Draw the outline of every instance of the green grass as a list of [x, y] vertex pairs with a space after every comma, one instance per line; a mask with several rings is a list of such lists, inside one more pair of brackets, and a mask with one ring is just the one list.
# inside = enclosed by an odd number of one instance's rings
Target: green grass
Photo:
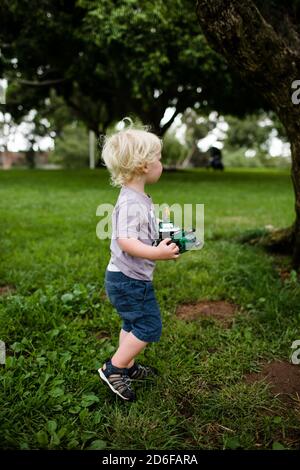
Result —
[[[123, 449], [271, 449], [279, 446], [294, 448], [299, 446], [299, 416], [295, 409], [284, 406], [263, 383], [245, 384], [244, 374], [259, 370], [260, 362], [278, 359], [289, 361], [292, 341], [300, 338], [299, 322], [300, 287], [296, 280], [282, 283], [274, 267], [274, 258], [259, 248], [237, 243], [237, 238], [249, 230], [258, 230], [269, 224], [280, 227], [288, 226], [294, 220], [294, 204], [292, 184], [288, 170], [234, 169], [220, 173], [197, 169], [164, 174], [156, 185], [146, 187], [155, 203], [203, 203], [205, 208], [205, 244], [202, 250], [183, 254], [176, 262], [157, 262], [154, 277], [154, 284], [163, 319], [163, 332], [160, 342], [149, 345], [138, 357], [140, 361], [158, 367], [162, 373], [156, 385], [136, 385], [138, 400], [133, 403], [120, 402], [99, 379], [97, 368], [116, 350], [121, 322], [116, 311], [104, 296], [104, 272], [109, 259], [109, 240], [99, 240], [96, 235], [98, 205], [105, 202], [115, 204], [119, 189], [110, 187], [107, 171], [102, 170], [42, 171], [13, 170], [0, 172], [0, 194], [1, 246], [0, 285], [11, 284], [17, 288], [11, 295], [0, 297], [0, 338], [7, 344], [7, 364], [0, 367], [1, 389], [0, 432], [2, 449], [86, 449], [90, 448]], [[211, 320], [187, 322], [176, 318], [175, 309], [179, 303], [205, 299], [233, 301], [241, 308], [231, 329], [225, 329]]]

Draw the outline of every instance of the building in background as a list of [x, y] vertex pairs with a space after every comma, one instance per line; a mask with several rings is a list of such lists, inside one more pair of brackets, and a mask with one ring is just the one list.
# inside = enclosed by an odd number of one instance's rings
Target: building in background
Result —
[[[26, 152], [20, 152], [4, 151], [0, 153], [0, 169], [6, 170], [13, 168], [28, 168], [29, 164], [28, 158], [26, 156]], [[56, 165], [48, 162], [49, 152], [43, 151], [45, 152], [35, 152], [34, 157], [35, 167], [40, 168], [47, 169], [60, 168], [60, 165]]]

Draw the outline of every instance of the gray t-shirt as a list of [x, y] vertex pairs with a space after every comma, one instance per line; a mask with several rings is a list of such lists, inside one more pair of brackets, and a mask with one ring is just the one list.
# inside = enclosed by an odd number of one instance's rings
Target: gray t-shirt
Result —
[[112, 215], [112, 235], [110, 247], [111, 255], [110, 264], [115, 266], [126, 275], [135, 279], [144, 280], [153, 280], [153, 272], [155, 268], [155, 261], [143, 258], [132, 256], [122, 250], [117, 242], [117, 238], [135, 238], [146, 244], [151, 246], [153, 242], [159, 236], [156, 216], [154, 207], [151, 196], [126, 186], [122, 186], [115, 206]]

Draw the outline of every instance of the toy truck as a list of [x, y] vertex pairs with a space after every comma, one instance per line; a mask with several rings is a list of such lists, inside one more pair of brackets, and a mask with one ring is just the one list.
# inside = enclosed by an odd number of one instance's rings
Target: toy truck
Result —
[[195, 233], [194, 227], [189, 230], [184, 230], [179, 227], [174, 225], [170, 220], [169, 215], [170, 213], [168, 208], [165, 208], [163, 219], [159, 219], [158, 228], [159, 238], [154, 241], [152, 245], [157, 246], [163, 239], [167, 238], [171, 238], [168, 244], [172, 243], [176, 243], [179, 248], [179, 253], [183, 253], [190, 250], [194, 248], [200, 248], [204, 243], [197, 239]]

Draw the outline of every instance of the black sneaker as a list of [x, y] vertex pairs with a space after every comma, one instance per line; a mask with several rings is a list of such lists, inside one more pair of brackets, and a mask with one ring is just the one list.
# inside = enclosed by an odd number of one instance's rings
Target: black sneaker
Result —
[[98, 370], [101, 379], [109, 386], [112, 391], [124, 400], [131, 401], [135, 401], [136, 397], [134, 392], [131, 387], [131, 381], [128, 375], [128, 368], [119, 368], [112, 365], [111, 360], [105, 362], [106, 369], [100, 368]]
[[138, 363], [134, 363], [132, 367], [128, 368], [128, 375], [131, 380], [139, 380], [150, 379], [154, 378], [158, 376], [158, 369], [154, 368], [155, 367], [144, 366]]

